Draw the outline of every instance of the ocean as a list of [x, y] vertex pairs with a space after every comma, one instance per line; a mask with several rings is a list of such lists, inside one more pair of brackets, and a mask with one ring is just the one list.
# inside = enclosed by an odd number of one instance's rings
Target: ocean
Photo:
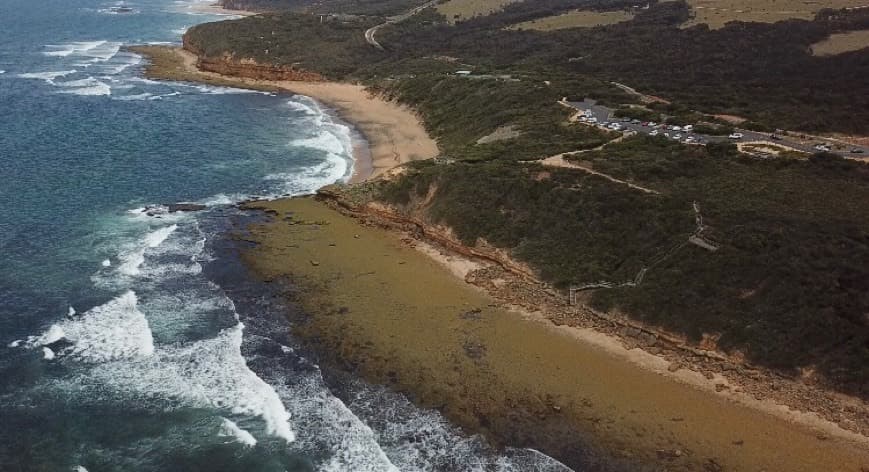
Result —
[[[190, 2], [143, 0], [121, 3], [102, 0], [3, 0], [0, 6], [0, 471], [511, 471], [559, 471], [570, 470], [536, 451], [525, 449], [492, 450], [480, 437], [463, 434], [434, 411], [419, 409], [401, 395], [357, 379], [344, 380], [339, 397], [326, 383], [316, 361], [300, 351], [284, 306], [255, 281], [248, 280], [226, 234], [247, 217], [233, 206], [242, 200], [311, 193], [320, 186], [350, 177], [355, 130], [309, 98], [184, 83], [157, 82], [142, 78], [143, 58], [124, 50], [125, 44], [178, 43], [185, 29], [197, 23], [231, 18], [197, 13]], [[207, 208], [197, 212], [170, 212], [169, 204], [192, 201]]]

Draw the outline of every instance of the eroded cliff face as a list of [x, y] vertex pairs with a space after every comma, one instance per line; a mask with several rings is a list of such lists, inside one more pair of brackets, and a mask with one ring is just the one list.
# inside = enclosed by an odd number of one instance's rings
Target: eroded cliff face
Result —
[[230, 76], [261, 80], [282, 81], [296, 81], [315, 82], [326, 80], [323, 76], [315, 72], [308, 71], [289, 65], [261, 64], [250, 58], [239, 58], [227, 53], [217, 57], [209, 57], [191, 42], [185, 33], [183, 40], [183, 48], [195, 54], [198, 58], [197, 67], [201, 70]]

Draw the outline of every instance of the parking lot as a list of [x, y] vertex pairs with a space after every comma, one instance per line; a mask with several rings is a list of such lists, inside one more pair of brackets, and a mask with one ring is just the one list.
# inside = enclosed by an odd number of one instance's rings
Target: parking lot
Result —
[[706, 135], [694, 132], [692, 124], [686, 127], [647, 122], [615, 117], [613, 109], [598, 104], [593, 100], [588, 99], [581, 102], [565, 102], [570, 106], [584, 113], [578, 120], [589, 124], [624, 133], [629, 132], [658, 136], [673, 139], [688, 144], [697, 144], [702, 145], [712, 142], [728, 141], [737, 143], [742, 142], [768, 142], [808, 153], [814, 153], [822, 151], [831, 152], [846, 157], [858, 159], [869, 159], [869, 146], [844, 145], [830, 141], [816, 140], [809, 142], [795, 138], [783, 133], [764, 133], [741, 129], [737, 128], [732, 136], [716, 136]]

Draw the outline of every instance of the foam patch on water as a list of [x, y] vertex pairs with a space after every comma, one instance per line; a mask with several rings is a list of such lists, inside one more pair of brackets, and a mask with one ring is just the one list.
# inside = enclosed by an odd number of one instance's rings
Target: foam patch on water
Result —
[[52, 360], [55, 358], [55, 354], [53, 350], [52, 349], [47, 347], [43, 347], [43, 358], [46, 360]]
[[[379, 445], [377, 434], [348, 409], [342, 401], [331, 394], [318, 373], [303, 374], [294, 372], [293, 385], [279, 384], [278, 392], [296, 420], [300, 431], [298, 447], [304, 450], [329, 451], [315, 469], [319, 471], [390, 472], [399, 470]], [[287, 375], [279, 369], [270, 374], [274, 377]], [[278, 379], [273, 378], [272, 383], [277, 385]]]
[[154, 351], [153, 337], [146, 318], [137, 308], [137, 298], [135, 292], [129, 291], [104, 304], [87, 311], [83, 315], [54, 324], [41, 336], [28, 338], [27, 347], [45, 347], [63, 339], [73, 344], [56, 354], [86, 362], [104, 362], [112, 360], [146, 356], [152, 355]]
[[94, 62], [101, 62], [109, 59], [119, 52], [121, 43], [102, 40], [96, 41], [79, 41], [56, 45], [46, 45], [49, 50], [42, 53], [47, 56], [58, 57], [82, 57], [89, 58]]
[[66, 90], [61, 91], [60, 93], [77, 95], [82, 96], [107, 96], [111, 95], [111, 87], [104, 83], [97, 81], [98, 83], [94, 85]]
[[281, 182], [278, 192], [281, 194], [300, 195], [313, 193], [322, 186], [346, 179], [349, 175], [351, 168], [348, 159], [332, 153], [327, 153], [326, 160], [313, 167], [304, 170], [300, 172], [271, 174], [265, 177], [265, 181]]
[[449, 470], [515, 472], [535, 471], [542, 472], [573, 472], [570, 468], [550, 457], [531, 449], [508, 448], [503, 451], [493, 450], [480, 436], [466, 436], [448, 422], [436, 411], [419, 409], [402, 395], [389, 391], [384, 387], [362, 386], [356, 386], [347, 407], [378, 432], [379, 443], [391, 460], [402, 470]]
[[222, 330], [216, 337], [178, 346], [166, 346], [158, 349], [152, 358], [101, 364], [90, 373], [103, 384], [127, 396], [126, 401], [137, 401], [150, 402], [161, 399], [170, 401], [170, 405], [203, 408], [213, 408], [234, 414], [261, 418], [265, 424], [266, 433], [284, 440], [288, 443], [295, 441], [295, 435], [290, 425], [290, 416], [274, 389], [249, 369], [240, 351], [242, 341], [243, 325], [239, 323], [233, 327]]
[[218, 434], [223, 437], [228, 437], [248, 447], [252, 447], [256, 445], [257, 441], [251, 433], [241, 428], [234, 422], [226, 418], [222, 418], [221, 426]]
[[141, 101], [146, 100], [153, 96], [151, 93], [147, 93], [136, 94], [123, 96], [119, 96], [113, 97], [114, 100], [127, 101]]
[[148, 249], [155, 248], [164, 242], [177, 228], [177, 224], [163, 227], [148, 233], [137, 243], [135, 248], [119, 255], [121, 263], [117, 269], [122, 275], [132, 276], [141, 274], [140, 266], [144, 263], [145, 258], [145, 254]]
[[42, 72], [26, 73], [18, 74], [18, 78], [33, 79], [38, 79], [46, 81], [50, 83], [55, 79], [61, 77], [76, 73], [76, 70], [68, 70], [64, 71], [52, 71]]
[[88, 470], [83, 466], [79, 465], [71, 469], [75, 472], [88, 472]]

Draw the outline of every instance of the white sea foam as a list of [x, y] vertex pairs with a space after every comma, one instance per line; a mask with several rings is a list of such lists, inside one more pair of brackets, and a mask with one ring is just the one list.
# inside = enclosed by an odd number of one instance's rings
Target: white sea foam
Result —
[[135, 247], [119, 255], [121, 261], [118, 270], [121, 274], [128, 276], [135, 276], [141, 273], [140, 266], [144, 263], [145, 257], [145, 252], [149, 249], [157, 247], [165, 241], [177, 228], [177, 223], [159, 228], [146, 234], [141, 240], [136, 243]]
[[6, 71], [4, 70], [0, 70], [0, 74], [5, 74]]
[[430, 470], [438, 464], [448, 464], [461, 465], [450, 470], [514, 472], [536, 471], [541, 472], [573, 472], [570, 468], [551, 458], [534, 450], [509, 448], [503, 451], [493, 450], [480, 436], [467, 436], [450, 424], [436, 411], [418, 409], [404, 396], [379, 387], [360, 385], [354, 387], [348, 407], [366, 423], [374, 425], [378, 433], [378, 442], [392, 462], [401, 470]]
[[234, 422], [226, 418], [222, 418], [222, 422], [218, 435], [225, 437], [231, 437], [235, 441], [240, 443], [248, 447], [252, 447], [256, 445], [257, 441], [251, 433], [241, 428]]
[[23, 340], [15, 340], [8, 344], [8, 347], [11, 348], [16, 348], [20, 346], [22, 344]]
[[75, 80], [59, 82], [55, 82], [55, 85], [62, 87], [87, 87], [97, 85], [103, 83], [91, 76], [84, 79]]
[[106, 268], [111, 266], [111, 261], [108, 259], [106, 259], [101, 262], [102, 267], [106, 267]]
[[73, 471], [76, 472], [88, 472], [88, 470], [83, 466], [79, 465], [75, 467], [74, 466]]
[[98, 365], [91, 373], [100, 383], [128, 396], [128, 401], [153, 401], [157, 399], [170, 400], [172, 405], [225, 410], [233, 414], [262, 418], [267, 434], [283, 439], [288, 443], [295, 440], [295, 435], [290, 426], [290, 416], [274, 389], [249, 369], [240, 351], [242, 340], [243, 325], [239, 323], [233, 327], [222, 330], [216, 337], [178, 346], [166, 346], [156, 351], [155, 355], [147, 359], [141, 358], [121, 363], [115, 362]]
[[331, 153], [339, 155], [347, 153], [349, 145], [349, 128], [341, 125], [334, 125], [335, 129], [325, 129], [313, 137], [298, 139], [291, 142], [292, 145], [298, 147], [304, 147], [321, 150]]
[[68, 309], [67, 316], [69, 317], [73, 317], [77, 313], [73, 306], [69, 306]]
[[56, 45], [46, 45], [49, 50], [42, 53], [47, 56], [58, 57], [84, 57], [92, 59], [92, 62], [101, 62], [109, 59], [119, 52], [121, 43], [102, 40], [98, 41], [85, 41], [73, 42]]
[[57, 354], [76, 359], [85, 362], [103, 362], [112, 360], [144, 356], [150, 356], [154, 351], [153, 337], [146, 318], [137, 308], [137, 298], [134, 292], [129, 291], [104, 304], [87, 311], [81, 316], [54, 324], [41, 336], [28, 338], [27, 347], [43, 347], [63, 339], [73, 344]]
[[64, 328], [56, 324], [50, 327], [46, 332], [41, 335], [36, 337], [32, 336], [28, 338], [26, 345], [29, 347], [36, 347], [51, 344], [65, 338]]
[[33, 79], [39, 79], [44, 80], [50, 82], [57, 78], [76, 73], [76, 70], [67, 70], [65, 71], [54, 71], [42, 72], [26, 73], [18, 74], [18, 78]]
[[100, 83], [90, 86], [70, 89], [61, 91], [60, 93], [71, 94], [83, 96], [106, 96], [111, 95], [111, 87], [105, 83], [99, 82]]
[[279, 194], [299, 195], [312, 193], [322, 186], [347, 178], [351, 169], [348, 159], [332, 153], [327, 153], [326, 160], [315, 166], [296, 173], [281, 173], [266, 175], [265, 180], [282, 182], [282, 186], [278, 190]]
[[117, 96], [113, 97], [114, 100], [127, 101], [140, 101], [149, 99], [149, 97], [152, 97], [152, 93], [145, 93], [137, 94], [121, 96]]
[[52, 360], [55, 358], [55, 354], [53, 350], [48, 347], [43, 347], [43, 356], [45, 360]]

